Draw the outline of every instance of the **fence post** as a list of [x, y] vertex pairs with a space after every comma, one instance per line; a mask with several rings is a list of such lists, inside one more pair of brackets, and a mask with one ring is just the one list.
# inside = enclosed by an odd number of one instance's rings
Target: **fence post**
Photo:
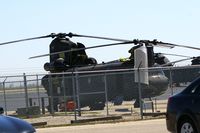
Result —
[[27, 81], [25, 73], [23, 73], [24, 81], [24, 85], [25, 99], [26, 106], [27, 116], [28, 114], [28, 94], [27, 85]]
[[105, 71], [104, 75], [104, 79], [105, 91], [106, 104], [107, 116], [109, 115], [108, 106], [108, 95], [107, 82], [107, 76]]
[[78, 111], [78, 115], [81, 116], [80, 102], [80, 96], [79, 83], [79, 76], [77, 70], [75, 74], [76, 82], [76, 87], [77, 97]]
[[53, 103], [54, 105], [53, 100], [53, 94], [52, 81], [52, 75], [49, 75], [49, 83], [48, 81], [49, 85], [49, 87], [50, 91], [49, 89], [50, 93], [49, 101], [50, 107], [50, 112], [53, 116], [54, 114], [54, 107]]
[[65, 80], [65, 76], [63, 71], [62, 82], [62, 84], [64, 96], [64, 106], [65, 116], [67, 113], [66, 114], [67, 109], [66, 106], [67, 102], [66, 97], [66, 93]]
[[44, 97], [41, 98], [42, 108], [42, 114], [45, 114], [45, 104]]
[[173, 87], [172, 83], [173, 85], [172, 73], [172, 69], [170, 67], [170, 80], [169, 81], [170, 83], [171, 95], [173, 95]]
[[29, 98], [29, 106], [32, 107], [33, 106], [32, 101], [33, 103], [33, 99], [31, 98]]
[[36, 78], [37, 82], [36, 80], [37, 87], [37, 91], [38, 99], [39, 109], [41, 106], [40, 101], [40, 97], [39, 84], [39, 80], [38, 75], [36, 75]]
[[5, 109], [5, 113], [7, 116], [7, 104], [6, 95], [5, 86], [5, 82], [7, 79], [7, 77], [6, 77], [3, 82], [3, 87], [4, 99], [5, 107], [4, 111]]
[[76, 108], [77, 107], [76, 102], [77, 104], [76, 99], [76, 89], [75, 82], [74, 77], [75, 79], [74, 74], [74, 69], [72, 72], [72, 81], [73, 95], [74, 102], [75, 104], [74, 113], [75, 123], [77, 121]]
[[157, 99], [155, 97], [155, 112], [157, 112]]
[[139, 99], [140, 111], [141, 119], [143, 119], [143, 105], [141, 93], [141, 87], [140, 74], [140, 64], [137, 70], [138, 72], [138, 87]]

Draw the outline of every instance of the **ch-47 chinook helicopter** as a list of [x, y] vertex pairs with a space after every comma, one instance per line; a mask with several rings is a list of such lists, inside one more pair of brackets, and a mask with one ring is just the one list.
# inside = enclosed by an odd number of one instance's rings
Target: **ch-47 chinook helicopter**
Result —
[[[155, 67], [159, 64], [166, 64], [171, 65], [166, 57], [157, 55], [154, 53], [153, 48], [155, 46], [161, 46], [168, 47], [172, 48], [176, 46], [200, 50], [200, 48], [179, 45], [170, 43], [166, 43], [155, 40], [151, 41], [147, 40], [128, 40], [93, 36], [81, 35], [70, 33], [66, 34], [66, 33], [53, 34], [53, 33], [49, 35], [31, 38], [24, 39], [2, 43], [0, 45], [19, 42], [50, 37], [54, 38], [50, 45], [50, 52], [51, 53], [32, 57], [30, 58], [37, 58], [46, 56], [50, 56], [50, 62], [44, 64], [44, 69], [49, 72], [52, 73], [51, 78], [49, 75], [45, 75], [42, 79], [42, 84], [47, 91], [47, 95], [55, 97], [53, 100], [53, 109], [57, 111], [57, 105], [62, 101], [57, 96], [63, 96], [64, 92], [66, 96], [73, 95], [73, 89], [72, 79], [66, 77], [70, 75], [56, 74], [63, 72], [74, 72], [75, 69], [76, 72], [85, 71], [84, 75], [90, 75], [89, 77], [79, 82], [81, 89], [80, 89], [82, 93], [94, 92], [98, 92], [104, 90], [104, 84], [100, 76], [92, 77], [92, 75], [99, 74], [99, 70], [100, 71], [123, 69], [142, 68]], [[111, 101], [119, 97], [123, 97], [123, 100], [129, 100], [136, 99], [135, 105], [139, 104], [138, 103], [138, 82], [139, 78], [137, 73], [133, 74], [134, 73], [122, 74], [115, 72], [116, 73], [109, 76], [107, 76], [108, 100]], [[169, 81], [163, 72], [161, 68], [156, 71], [146, 71], [141, 74], [140, 79], [142, 91], [142, 98], [148, 98], [157, 96], [163, 94], [168, 88]], [[124, 45], [129, 44], [135, 45], [129, 50], [130, 56], [127, 60], [117, 60], [98, 64], [95, 58], [88, 57], [88, 56], [84, 50], [102, 47], [114, 46], [119, 45]], [[80, 107], [90, 106], [90, 110], [103, 109], [105, 105], [105, 94], [95, 94], [90, 96], [86, 95], [81, 95], [79, 99], [80, 99]], [[85, 45], [81, 43], [75, 43], [69, 40], [72, 37], [83, 37], [116, 41], [119, 41], [116, 43], [114, 43], [89, 47], [85, 47]], [[52, 82], [52, 86], [53, 90], [51, 92], [49, 88], [49, 83], [54, 80], [58, 82]], [[65, 99], [68, 100], [73, 100], [71, 99]]]

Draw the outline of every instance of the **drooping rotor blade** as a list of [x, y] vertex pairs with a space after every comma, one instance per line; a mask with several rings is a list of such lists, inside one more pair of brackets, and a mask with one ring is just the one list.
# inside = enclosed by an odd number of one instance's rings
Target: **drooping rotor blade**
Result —
[[[147, 40], [133, 40], [136, 42], [144, 43], [149, 44], [153, 44], [154, 46], [158, 46], [165, 47], [174, 48], [175, 46], [180, 47], [194, 49], [196, 50], [200, 50], [200, 48], [189, 46], [181, 45], [170, 43], [166, 43], [161, 41], [157, 41], [155, 38], [153, 41]], [[114, 38], [102, 37], [96, 36], [82, 35], [70, 33], [66, 34], [66, 36], [73, 37], [85, 37], [89, 38], [102, 39], [106, 40], [119, 41], [123, 41], [121, 42], [128, 41], [132, 41], [130, 40], [120, 39]]]
[[171, 62], [169, 62], [165, 64], [161, 65], [161, 67], [167, 66], [171, 64], [173, 64], [184, 61], [189, 60], [195, 59], [200, 57], [200, 56], [196, 56], [198, 57], [190, 57], [183, 59], [178, 60]]
[[74, 34], [70, 32], [71, 33], [65, 34], [67, 33], [61, 33], [55, 34], [57, 33], [52, 33], [49, 35], [42, 36], [30, 38], [23, 39], [11, 41], [2, 43], [0, 43], [0, 45], [4, 45], [8, 44], [15, 43], [19, 42], [32, 40], [45, 38], [52, 37], [52, 38], [57, 37], [63, 37], [67, 36], [71, 38], [72, 37], [83, 37], [90, 38], [101, 39], [106, 40], [117, 41], [124, 42], [133, 41], [131, 40], [122, 39], [112, 38], [104, 37], [94, 36], [84, 35]]
[[[134, 39], [135, 42], [139, 42], [143, 43], [152, 44], [155, 46], [159, 46], [164, 47], [174, 48], [176, 46], [180, 47], [189, 48], [193, 49], [200, 50], [200, 48], [193, 47], [189, 46], [179, 45], [178, 44], [166, 43], [161, 41], [157, 41], [155, 38], [153, 41], [147, 40], [140, 40]], [[120, 39], [116, 38], [112, 38], [104, 37], [96, 36], [84, 35], [76, 34], [69, 32], [71, 33], [65, 34], [65, 36], [72, 37], [83, 37], [90, 38], [101, 39], [106, 40], [119, 41], [123, 42], [128, 41], [126, 42], [131, 41], [133, 40]]]
[[[172, 48], [176, 46], [177, 47], [189, 48], [190, 49], [200, 50], [200, 48], [189, 46], [176, 44], [163, 42], [161, 41], [157, 41], [156, 39], [152, 41], [148, 41], [148, 43], [151, 43], [155, 45], [156, 46], [157, 45], [167, 47], [165, 46], [170, 47]], [[141, 41], [143, 41], [142, 39]]]
[[133, 41], [131, 40], [121, 39], [115, 38], [103, 37], [97, 36], [83, 35], [78, 34], [74, 34], [70, 32], [71, 33], [66, 34], [66, 36], [71, 37], [82, 37], [89, 38], [100, 39], [105, 40], [118, 41], [124, 42]]
[[[142, 43], [146, 43], [148, 44], [150, 43], [154, 45], [154, 46], [158, 46], [165, 47], [174, 48], [175, 46], [180, 47], [188, 48], [193, 49], [200, 50], [200, 48], [188, 46], [181, 45], [169, 43], [161, 42], [163, 41], [157, 41], [155, 38], [153, 41], [147, 40], [134, 40]], [[123, 39], [111, 38], [106, 37], [92, 36], [86, 35], [74, 34], [70, 32], [71, 33], [66, 34], [66, 36], [73, 37], [83, 37], [90, 38], [101, 39], [105, 40], [120, 41], [124, 42], [127, 41], [132, 41], [130, 40]]]
[[156, 46], [169, 48], [173, 48], [176, 46], [163, 44], [162, 43], [161, 41], [157, 41], [155, 38], [153, 41], [149, 40], [137, 40], [147, 45], [151, 45]]
[[48, 35], [36, 37], [23, 39], [12, 41], [1, 43], [0, 44], [0, 45], [4, 45], [14, 43], [25, 41], [33, 40], [45, 38], [52, 37], [52, 38], [57, 34], [51, 33], [52, 34]]
[[[200, 48], [190, 46], [182, 45], [175, 44], [167, 43], [162, 43], [162, 44], [166, 45], [164, 44], [168, 45], [180, 47], [187, 48], [191, 49], [200, 50]], [[159, 45], [160, 45], [160, 44], [159, 43]]]
[[[25, 41], [39, 39], [51, 37], [53, 38], [56, 37], [65, 37], [67, 36], [71, 38], [72, 37], [82, 37], [91, 38], [100, 39], [109, 40], [116, 41], [125, 42], [129, 42], [133, 40], [120, 39], [114, 38], [102, 37], [98, 36], [82, 35], [78, 34], [74, 34], [70, 32], [70, 33], [66, 34], [68, 33], [57, 33], [59, 34], [52, 33], [49, 35], [42, 36], [30, 38], [23, 39], [12, 41], [1, 43], [0, 44], [0, 45], [4, 45], [14, 43]], [[134, 41], [135, 45], [137, 42], [137, 44], [139, 43], [143, 43], [148, 45], [149, 44], [153, 44], [155, 47], [156, 45], [159, 46], [173, 48], [176, 46], [179, 47], [189, 48], [191, 49], [200, 50], [200, 48], [189, 46], [175, 44], [162, 42], [155, 39], [153, 41], [147, 40], [139, 40], [135, 39]]]
[[172, 64], [173, 65], [176, 63], [188, 60], [192, 59], [190, 58], [185, 58], [187, 59], [183, 59], [170, 62], [167, 63], [159, 66], [164, 67]]
[[109, 44], [99, 45], [89, 47], [74, 49], [70, 50], [66, 50], [58, 52], [50, 53], [51, 54], [46, 54], [35, 56], [30, 57], [29, 59], [38, 58], [47, 56], [54, 55], [62, 53], [66, 53], [78, 51], [83, 50], [96, 48], [105, 47], [117, 45], [128, 44], [135, 44], [134, 41], [124, 41], [126, 42], [117, 43], [113, 43]]
[[155, 53], [157, 54], [168, 55], [181, 57], [190, 58], [190, 56], [181, 55], [177, 54], [173, 54], [163, 53]]

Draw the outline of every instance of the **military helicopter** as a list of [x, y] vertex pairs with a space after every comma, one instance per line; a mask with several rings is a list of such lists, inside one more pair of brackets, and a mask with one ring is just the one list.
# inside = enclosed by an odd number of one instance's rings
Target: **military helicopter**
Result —
[[[81, 35], [70, 33], [62, 33], [56, 34], [52, 33], [52, 34], [44, 36], [37, 37], [24, 39], [2, 43], [0, 45], [25, 41], [50, 37], [54, 38], [49, 47], [51, 53], [32, 57], [31, 58], [37, 58], [46, 56], [50, 56], [50, 62], [44, 64], [44, 69], [49, 72], [54, 74], [50, 76], [46, 74], [42, 79], [42, 84], [47, 91], [47, 95], [54, 97], [63, 96], [63, 94], [68, 95], [73, 95], [73, 89], [72, 78], [66, 78], [70, 75], [57, 74], [62, 72], [80, 72], [85, 71], [84, 75], [90, 75], [89, 77], [79, 82], [81, 89], [80, 89], [82, 93], [101, 91], [104, 89], [104, 84], [100, 77], [95, 77], [91, 78], [92, 75], [99, 74], [99, 70], [100, 71], [123, 69], [144, 68], [152, 67], [156, 67], [161, 64], [166, 64], [171, 65], [166, 57], [162, 55], [158, 55], [154, 53], [153, 48], [155, 46], [161, 46], [168, 47], [172, 48], [176, 46], [195, 49], [200, 51], [200, 49], [195, 47], [185, 46], [169, 43], [165, 43], [160, 41], [154, 40], [153, 41], [147, 40], [128, 40], [112, 38], [92, 36], [85, 35]], [[136, 71], [135, 77], [133, 73], [123, 74], [114, 72], [107, 77], [108, 98], [109, 102], [114, 100], [121, 96], [123, 100], [129, 100], [136, 99], [135, 106], [138, 106], [138, 80], [140, 79], [142, 91], [142, 98], [148, 98], [157, 96], [163, 94], [168, 88], [169, 81], [161, 68], [156, 71], [146, 71], [141, 74], [139, 79]], [[130, 55], [131, 54], [129, 58], [125, 60], [116, 60], [105, 63], [98, 64], [95, 58], [89, 57], [84, 50], [102, 47], [114, 46], [119, 45], [129, 44], [135, 45], [129, 50]], [[80, 95], [80, 107], [90, 106], [90, 110], [103, 109], [105, 105], [105, 94], [94, 94], [89, 97], [86, 95]], [[116, 43], [114, 43], [89, 47], [85, 47], [85, 45], [81, 43], [75, 43], [69, 40], [72, 37], [83, 37], [116, 41], [119, 41]], [[59, 98], [54, 98], [52, 104], [54, 110], [57, 110], [57, 105], [61, 102]], [[52, 91], [49, 90], [49, 83], [51, 82], [50, 78], [58, 82], [52, 82]], [[68, 98], [66, 101], [74, 99]], [[59, 88], [62, 91], [58, 91]], [[64, 81], [64, 86], [62, 84]]]

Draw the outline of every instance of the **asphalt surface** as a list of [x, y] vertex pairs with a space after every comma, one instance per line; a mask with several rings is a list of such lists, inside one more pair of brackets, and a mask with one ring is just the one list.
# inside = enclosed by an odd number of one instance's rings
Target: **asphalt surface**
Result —
[[48, 128], [44, 128], [36, 129], [37, 133], [53, 133], [57, 132], [61, 133], [134, 133], [169, 133], [166, 128], [166, 124], [165, 119], [158, 119], [156, 120], [145, 120], [141, 121], [125, 122], [118, 123], [104, 124], [85, 125], [77, 126], [56, 127]]

